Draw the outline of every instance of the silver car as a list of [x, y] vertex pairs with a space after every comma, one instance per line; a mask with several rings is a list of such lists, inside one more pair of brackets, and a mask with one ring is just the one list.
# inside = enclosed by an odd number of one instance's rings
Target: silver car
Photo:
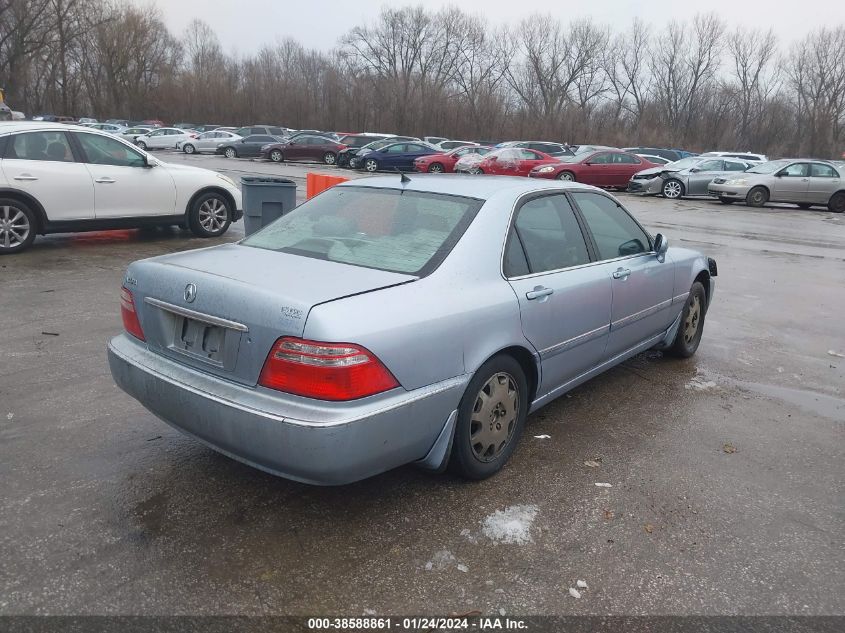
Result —
[[726, 204], [738, 201], [745, 201], [748, 206], [761, 207], [770, 202], [781, 202], [794, 203], [804, 210], [814, 205], [826, 206], [831, 212], [845, 213], [845, 168], [830, 161], [798, 159], [784, 159], [758, 165], [741, 174], [737, 174], [732, 177], [718, 177], [709, 185], [708, 192]]
[[229, 131], [217, 129], [199, 134], [196, 139], [188, 139], [177, 142], [176, 147], [187, 154], [202, 153], [209, 153], [214, 154], [221, 143], [229, 142], [233, 142], [241, 139], [242, 137]]
[[120, 295], [124, 332], [108, 345], [109, 366], [118, 385], [162, 420], [224, 454], [277, 475], [315, 484], [344, 484], [411, 462], [436, 472], [447, 467], [466, 478], [481, 479], [496, 473], [513, 453], [530, 413], [634, 354], [656, 347], [686, 358], [696, 352], [715, 289], [716, 262], [695, 251], [669, 246], [664, 235], [651, 236], [611, 195], [589, 185], [509, 177], [387, 176], [352, 181], [329, 189], [241, 242], [136, 261], [127, 269]]
[[676, 199], [688, 196], [708, 196], [708, 185], [714, 178], [730, 175], [747, 170], [752, 164], [746, 161], [728, 158], [714, 158], [690, 157], [663, 166], [639, 172], [632, 177], [627, 191], [639, 192], [653, 195], [660, 194], [669, 199]]

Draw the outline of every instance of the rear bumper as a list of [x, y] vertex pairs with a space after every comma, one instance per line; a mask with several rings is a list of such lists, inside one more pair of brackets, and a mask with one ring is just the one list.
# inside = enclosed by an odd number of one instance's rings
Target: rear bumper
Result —
[[236, 384], [186, 367], [155, 354], [125, 334], [113, 338], [107, 349], [110, 368], [117, 385], [166, 423], [228, 456], [273, 474], [311, 484], [336, 485], [354, 482], [401, 465], [427, 458], [451, 414], [457, 407], [469, 377], [461, 376], [410, 392], [397, 390], [351, 403], [326, 403]]

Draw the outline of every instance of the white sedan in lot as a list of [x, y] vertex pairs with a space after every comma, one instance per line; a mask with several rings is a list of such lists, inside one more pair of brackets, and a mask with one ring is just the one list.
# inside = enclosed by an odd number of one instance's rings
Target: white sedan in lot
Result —
[[135, 144], [143, 150], [152, 149], [177, 149], [179, 143], [198, 138], [199, 134], [192, 130], [187, 130], [179, 128], [169, 128], [165, 127], [156, 129], [146, 134], [138, 136], [135, 140]]
[[37, 234], [131, 228], [162, 225], [176, 225], [188, 228], [199, 237], [217, 237], [226, 232], [231, 223], [242, 217], [241, 193], [233, 180], [213, 171], [190, 166], [164, 163], [117, 136], [80, 126], [52, 123], [20, 122], [2, 122], [0, 126], [0, 255], [19, 252], [30, 246]]
[[187, 154], [202, 153], [209, 153], [214, 154], [221, 143], [232, 142], [239, 141], [242, 137], [229, 131], [221, 130], [214, 130], [200, 134], [195, 138], [191, 138], [177, 142], [176, 148]]

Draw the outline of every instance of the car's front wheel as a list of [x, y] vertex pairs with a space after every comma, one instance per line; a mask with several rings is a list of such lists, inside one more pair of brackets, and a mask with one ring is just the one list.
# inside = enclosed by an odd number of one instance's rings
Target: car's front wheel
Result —
[[526, 376], [521, 366], [513, 357], [506, 355], [497, 355], [482, 365], [471, 380], [459, 405], [457, 422], [449, 464], [450, 471], [467, 478], [477, 480], [489, 477], [499, 471], [512, 455], [524, 429], [529, 403], [529, 397]]
[[683, 183], [676, 179], [668, 179], [663, 185], [661, 190], [664, 197], [668, 199], [676, 199], [681, 198], [684, 194], [684, 188]]
[[36, 220], [33, 211], [26, 205], [15, 199], [0, 198], [0, 255], [17, 253], [29, 247], [35, 238], [36, 228]]
[[283, 154], [280, 150], [276, 149], [271, 151], [269, 156], [272, 162], [277, 162], [275, 163], [283, 162], [284, 158]]
[[364, 167], [366, 171], [373, 173], [378, 171], [378, 162], [374, 159], [368, 159], [364, 161]]
[[438, 162], [433, 162], [435, 163], [430, 164], [427, 171], [430, 173], [441, 173], [445, 170], [442, 164]]
[[760, 186], [758, 186], [751, 189], [746, 196], [746, 205], [753, 207], [762, 207], [769, 201], [769, 194], [767, 188]]
[[232, 214], [230, 203], [225, 196], [216, 192], [210, 192], [200, 196], [194, 201], [188, 214], [188, 225], [191, 231], [200, 238], [217, 237], [225, 233], [231, 224]]
[[672, 355], [684, 358], [691, 357], [697, 350], [703, 333], [704, 321], [707, 305], [706, 293], [702, 284], [696, 280], [692, 285], [683, 310], [678, 331], [672, 345], [668, 350]]
[[233, 158], [237, 158], [237, 153], [235, 149], [231, 147], [224, 149], [224, 156], [231, 159]]
[[142, 150], [146, 151], [147, 149], [147, 144], [143, 141], [136, 141], [136, 145]]
[[562, 181], [573, 182], [576, 180], [574, 173], [567, 171], [563, 171], [558, 174], [557, 179]]
[[182, 149], [184, 153], [189, 154], [194, 154], [196, 151], [195, 145], [188, 143], [184, 145], [183, 145]]

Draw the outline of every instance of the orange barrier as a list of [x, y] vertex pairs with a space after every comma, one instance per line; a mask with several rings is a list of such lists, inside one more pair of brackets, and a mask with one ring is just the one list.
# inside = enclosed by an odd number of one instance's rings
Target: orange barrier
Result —
[[348, 181], [348, 178], [314, 173], [307, 173], [306, 178], [306, 188], [307, 200], [327, 189], [337, 184]]

